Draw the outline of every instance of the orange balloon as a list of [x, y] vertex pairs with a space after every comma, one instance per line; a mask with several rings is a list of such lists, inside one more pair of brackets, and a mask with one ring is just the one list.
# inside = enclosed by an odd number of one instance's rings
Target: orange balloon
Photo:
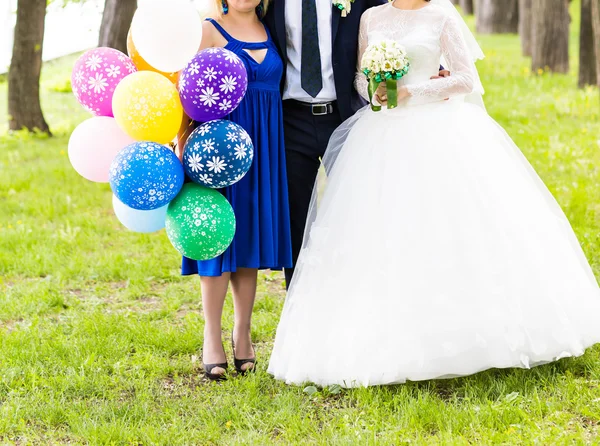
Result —
[[179, 72], [169, 73], [162, 72], [149, 65], [138, 52], [133, 41], [131, 30], [130, 30], [127, 37], [127, 49], [129, 57], [132, 59], [135, 65], [139, 71], [151, 71], [156, 72], [168, 78], [172, 83], [177, 84], [179, 76]]

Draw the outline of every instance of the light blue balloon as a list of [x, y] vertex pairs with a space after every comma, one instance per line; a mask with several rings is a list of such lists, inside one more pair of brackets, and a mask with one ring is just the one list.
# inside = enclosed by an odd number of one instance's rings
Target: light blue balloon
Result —
[[157, 209], [147, 211], [134, 209], [129, 207], [124, 204], [113, 194], [113, 209], [118, 219], [125, 227], [134, 232], [141, 233], [150, 233], [158, 231], [165, 227], [166, 217], [168, 205], [166, 205]]

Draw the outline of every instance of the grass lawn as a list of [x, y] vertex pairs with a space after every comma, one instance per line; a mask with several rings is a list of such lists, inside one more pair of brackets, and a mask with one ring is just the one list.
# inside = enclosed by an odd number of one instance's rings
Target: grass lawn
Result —
[[[6, 132], [6, 82], [0, 84], [0, 444], [297, 444], [345, 445], [350, 444], [600, 444], [600, 348], [591, 349], [583, 358], [570, 359], [532, 370], [489, 371], [469, 378], [343, 391], [322, 390], [312, 395], [272, 380], [265, 370], [284, 296], [280, 274], [261, 274], [252, 336], [258, 344], [259, 374], [215, 385], [202, 380], [199, 358], [203, 329], [198, 279], [179, 277], [180, 258], [163, 234], [139, 235], [124, 230], [112, 214], [110, 187], [85, 181], [70, 166], [66, 152], [69, 132], [87, 116], [64, 89], [74, 58], [70, 57], [43, 66], [43, 109], [55, 135], [53, 139]], [[572, 39], [573, 71], [568, 75], [531, 75], [516, 36], [484, 36], [480, 39], [488, 58], [479, 63], [489, 112], [516, 141], [565, 210], [597, 275], [600, 271], [600, 138], [598, 89], [576, 89], [576, 32]], [[232, 307], [230, 299], [226, 306], [226, 330], [231, 330]]]

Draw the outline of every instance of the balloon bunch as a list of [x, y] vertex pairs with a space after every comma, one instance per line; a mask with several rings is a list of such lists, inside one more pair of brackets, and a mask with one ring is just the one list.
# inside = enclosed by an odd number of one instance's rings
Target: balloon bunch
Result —
[[[76, 61], [72, 74], [72, 88], [78, 102], [94, 116], [80, 124], [74, 131], [69, 142], [69, 158], [76, 171], [85, 178], [94, 182], [111, 183], [115, 215], [124, 226], [135, 232], [148, 233], [166, 228], [171, 243], [183, 255], [196, 260], [207, 260], [222, 254], [232, 242], [236, 224], [232, 207], [223, 195], [214, 189], [227, 187], [241, 180], [250, 168], [253, 158], [253, 144], [247, 132], [237, 124], [222, 119], [239, 106], [246, 92], [248, 78], [243, 62], [233, 53], [222, 48], [211, 48], [198, 52], [202, 38], [202, 28], [199, 15], [190, 0], [156, 0], [144, 4], [136, 11], [128, 37], [128, 56], [112, 48], [96, 48], [85, 53]], [[174, 141], [181, 126], [184, 112], [192, 119], [201, 123], [190, 135], [183, 151], [183, 164], [166, 144]], [[184, 185], [185, 172], [193, 182]]]

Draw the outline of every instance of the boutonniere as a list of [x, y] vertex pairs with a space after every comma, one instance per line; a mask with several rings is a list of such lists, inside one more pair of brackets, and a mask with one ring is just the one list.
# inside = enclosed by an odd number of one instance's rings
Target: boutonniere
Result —
[[352, 4], [355, 0], [333, 0], [333, 5], [338, 9], [341, 11], [341, 17], [345, 17], [350, 13]]

